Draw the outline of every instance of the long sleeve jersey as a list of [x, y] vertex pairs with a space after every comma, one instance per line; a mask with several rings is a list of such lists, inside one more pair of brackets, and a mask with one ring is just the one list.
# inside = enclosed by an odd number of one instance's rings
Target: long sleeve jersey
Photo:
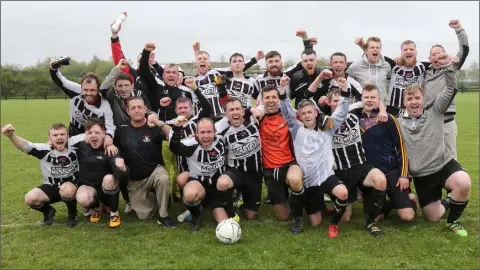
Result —
[[85, 132], [85, 128], [84, 125], [86, 120], [93, 117], [104, 119], [107, 134], [114, 138], [116, 128], [114, 124], [113, 114], [109, 102], [99, 94], [97, 97], [95, 104], [88, 104], [81, 94], [81, 85], [67, 79], [61, 74], [59, 70], [50, 70], [50, 74], [52, 79], [62, 90], [66, 95], [70, 97], [70, 115], [69, 136], [74, 136]]
[[322, 130], [317, 127], [314, 129], [307, 129], [301, 122], [297, 120], [296, 115], [288, 99], [283, 98], [280, 102], [282, 113], [287, 122], [289, 130], [292, 135], [296, 160], [303, 172], [303, 182], [305, 187], [319, 186], [330, 176], [334, 174], [334, 160], [332, 148], [332, 141], [334, 133], [346, 119], [348, 111], [348, 101], [342, 98], [339, 106], [332, 115], [330, 119], [330, 124]]

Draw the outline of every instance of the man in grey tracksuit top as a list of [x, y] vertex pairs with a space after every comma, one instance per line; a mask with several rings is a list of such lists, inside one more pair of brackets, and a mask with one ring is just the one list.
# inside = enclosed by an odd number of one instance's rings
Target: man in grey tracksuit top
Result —
[[[432, 65], [426, 70], [425, 77], [423, 84], [423, 87], [425, 91], [425, 104], [429, 104], [432, 103], [445, 87], [445, 83], [444, 72], [436, 66]], [[444, 121], [445, 127], [444, 125], [445, 146], [453, 155], [456, 160], [457, 158], [456, 144], [457, 128], [455, 118], [456, 110], [454, 98], [445, 113]], [[460, 70], [468, 55], [469, 51], [468, 38], [465, 31], [457, 20], [452, 20], [449, 24], [451, 28], [455, 29], [459, 44], [459, 49], [456, 56], [458, 57], [458, 62], [453, 64], [453, 68], [456, 70]], [[440, 53], [446, 53], [443, 47], [439, 45], [434, 45], [430, 51], [430, 60], [432, 63], [432, 57]]]
[[346, 71], [347, 74], [352, 77], [363, 87], [367, 81], [376, 85], [380, 92], [380, 97], [384, 104], [387, 104], [387, 90], [389, 86], [389, 80], [394, 63], [388, 62], [382, 54], [381, 56], [381, 43], [379, 38], [371, 37], [366, 42], [366, 48], [361, 60], [354, 62]]
[[[418, 84], [407, 87], [404, 94], [404, 103], [406, 108], [399, 113], [399, 120], [407, 149], [409, 161], [409, 172], [413, 177], [420, 205], [426, 218], [431, 221], [439, 221], [447, 209], [451, 208], [447, 218], [447, 227], [459, 236], [467, 236], [467, 232], [458, 221], [468, 202], [471, 181], [469, 176], [454, 158], [452, 153], [445, 146], [443, 130], [444, 126], [443, 121], [444, 115], [456, 93], [455, 84], [455, 72], [452, 63], [448, 63], [448, 56], [444, 53], [434, 59], [442, 69], [445, 87], [433, 102], [424, 107], [424, 94]], [[451, 196], [441, 202], [442, 187], [451, 192]]]

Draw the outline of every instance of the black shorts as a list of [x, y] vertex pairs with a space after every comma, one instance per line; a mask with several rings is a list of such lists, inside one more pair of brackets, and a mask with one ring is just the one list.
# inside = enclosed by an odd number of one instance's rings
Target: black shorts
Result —
[[187, 158], [183, 156], [180, 156], [176, 155], [177, 162], [177, 166], [178, 174], [179, 174], [186, 171], [188, 172], [189, 171]]
[[258, 211], [260, 204], [261, 198], [262, 184], [263, 172], [243, 172], [229, 166], [224, 174], [228, 175], [232, 180], [235, 188], [241, 192], [243, 199], [243, 208], [252, 211]]
[[413, 208], [412, 202], [409, 198], [410, 189], [400, 191], [400, 186], [396, 186], [398, 181], [400, 177], [400, 172], [397, 170], [395, 170], [390, 173], [385, 175], [387, 182], [387, 188], [386, 192], [392, 204], [392, 209], [398, 209]]
[[334, 197], [332, 193], [333, 189], [337, 186], [343, 184], [341, 180], [335, 175], [331, 175], [319, 186], [314, 186], [305, 188], [305, 192], [306, 198], [305, 208], [307, 215], [311, 215], [320, 212], [326, 208], [324, 200], [324, 193], [328, 194], [333, 198]]
[[54, 203], [62, 201], [59, 191], [59, 187], [54, 186], [47, 184], [43, 184], [37, 187], [45, 193], [49, 199], [49, 203]]
[[369, 173], [375, 167], [369, 164], [364, 163], [345, 170], [335, 170], [335, 174], [343, 183], [346, 187], [348, 191], [348, 202], [351, 203], [355, 202], [357, 199], [357, 188], [363, 189], [363, 183]]
[[285, 164], [279, 168], [264, 168], [264, 177], [267, 185], [267, 189], [268, 195], [271, 201], [272, 205], [281, 204], [288, 202], [288, 197], [289, 193], [288, 190], [288, 186], [286, 182], [286, 178], [289, 167], [293, 165], [298, 165], [298, 163], [294, 160], [286, 164]]
[[216, 198], [217, 189], [216, 187], [217, 185], [218, 175], [215, 176], [211, 178], [211, 184], [209, 180], [205, 181], [202, 181], [194, 177], [189, 177], [187, 183], [193, 181], [198, 181], [202, 185], [205, 190], [206, 194], [204, 199], [202, 201], [202, 206], [204, 207], [208, 207], [212, 209], [222, 207], [218, 202]]
[[445, 188], [445, 184], [448, 178], [454, 173], [460, 171], [465, 171], [459, 163], [454, 159], [452, 159], [439, 171], [433, 174], [421, 177], [415, 177], [413, 179], [420, 206], [422, 208], [433, 202], [440, 200], [442, 195], [442, 188]]
[[[45, 193], [49, 199], [49, 203], [54, 203], [62, 201], [62, 200], [60, 193], [59, 194], [60, 186], [55, 186], [47, 184], [43, 184], [37, 187]], [[69, 181], [65, 181], [71, 183], [78, 187], [78, 184], [75, 182]]]

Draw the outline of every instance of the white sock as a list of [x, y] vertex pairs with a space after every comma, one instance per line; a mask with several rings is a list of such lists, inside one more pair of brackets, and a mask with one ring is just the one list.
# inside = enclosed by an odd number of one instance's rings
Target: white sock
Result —
[[118, 211], [114, 212], [112, 212], [110, 213], [112, 218], [114, 215], [118, 215]]

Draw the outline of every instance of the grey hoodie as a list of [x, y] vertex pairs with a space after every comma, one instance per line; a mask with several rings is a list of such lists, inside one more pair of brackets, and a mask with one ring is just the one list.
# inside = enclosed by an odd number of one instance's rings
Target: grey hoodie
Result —
[[[423, 85], [425, 92], [425, 104], [432, 103], [445, 87], [445, 82], [444, 73], [441, 69], [437, 70], [430, 66], [425, 73], [425, 77]], [[459, 49], [457, 53], [457, 57], [459, 58], [459, 62], [454, 64], [453, 67], [455, 70], [459, 70], [464, 63], [469, 53], [468, 37], [464, 29], [460, 27], [460, 29], [455, 30], [458, 39], [459, 45]], [[453, 99], [446, 113], [446, 117], [450, 117], [456, 113], [455, 101]]]
[[449, 161], [453, 159], [453, 154], [448, 151], [445, 147], [444, 136], [444, 114], [454, 97], [456, 92], [455, 85], [455, 73], [452, 63], [442, 68], [445, 87], [437, 96], [434, 102], [425, 106], [421, 115], [417, 118], [410, 116], [406, 109], [400, 111], [398, 118], [406, 146], [409, 160], [409, 172], [414, 177], [420, 177], [434, 174], [442, 169]]
[[362, 60], [354, 62], [346, 71], [347, 74], [352, 77], [363, 87], [366, 81], [370, 81], [378, 87], [380, 94], [381, 99], [386, 105], [387, 99], [387, 90], [389, 86], [389, 79], [391, 75], [392, 66], [386, 61], [383, 56], [380, 56], [379, 61], [375, 64], [370, 64], [367, 59], [366, 54], [363, 53]]

